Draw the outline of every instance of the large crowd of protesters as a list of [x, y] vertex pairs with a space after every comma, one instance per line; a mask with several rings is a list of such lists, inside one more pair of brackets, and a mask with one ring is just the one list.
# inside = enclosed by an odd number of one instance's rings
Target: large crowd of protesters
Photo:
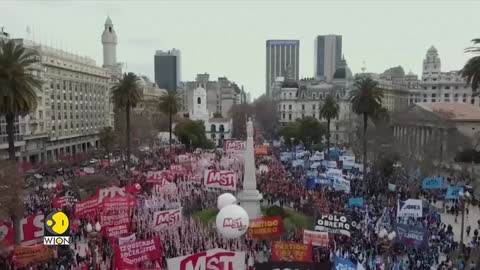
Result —
[[[266, 207], [275, 205], [301, 213], [312, 219], [324, 213], [347, 213], [360, 224], [350, 237], [334, 234], [329, 247], [314, 247], [313, 252], [313, 262], [333, 262], [334, 256], [344, 258], [366, 269], [475, 269], [475, 250], [479, 248], [480, 219], [477, 228], [467, 226], [465, 246], [459, 255], [451, 257], [461, 244], [456, 241], [452, 227], [459, 224], [447, 224], [441, 220], [439, 210], [458, 218], [462, 211], [458, 200], [444, 200], [432, 193], [415, 191], [403, 184], [413, 182], [410, 175], [400, 172], [388, 179], [369, 173], [364, 178], [360, 170], [352, 169], [347, 172], [351, 188], [350, 193], [336, 190], [328, 186], [317, 185], [313, 188], [306, 188], [308, 166], [293, 167], [291, 162], [282, 162], [279, 157], [281, 149], [272, 147], [270, 155], [255, 158], [257, 167], [265, 167], [269, 169], [257, 173], [257, 187], [263, 195], [262, 205]], [[133, 163], [133, 167], [126, 173], [121, 161], [104, 166], [100, 163], [87, 165], [95, 168], [95, 174], [109, 177], [120, 185], [138, 184], [140, 188], [137, 195], [138, 204], [131, 213], [131, 233], [135, 234], [137, 239], [149, 239], [159, 236], [163, 248], [160, 260], [142, 262], [137, 265], [138, 269], [167, 269], [166, 262], [168, 258], [197, 253], [214, 248], [222, 248], [234, 251], [245, 251], [247, 255], [246, 265], [251, 268], [256, 263], [269, 262], [271, 241], [245, 238], [227, 239], [220, 236], [212, 226], [194, 217], [194, 213], [205, 209], [214, 208], [221, 190], [208, 190], [202, 187], [203, 169], [226, 169], [236, 171], [238, 179], [237, 189], [242, 190], [243, 174], [243, 156], [221, 151], [201, 151], [191, 152], [181, 148], [162, 148], [150, 152]], [[18, 268], [12, 255], [6, 260], [11, 269], [47, 269], [64, 270], [113, 269], [112, 260], [114, 249], [106, 236], [91, 244], [86, 227], [99, 221], [98, 216], [71, 222], [72, 244], [70, 248], [58, 247], [49, 262]], [[81, 178], [75, 172], [80, 168], [69, 168], [69, 170], [43, 173], [41, 181], [31, 175], [27, 178], [33, 183], [25, 196], [25, 216], [40, 213], [47, 213], [53, 209], [52, 203], [53, 197], [70, 193], [75, 199], [62, 209], [72, 219], [76, 200], [80, 200], [79, 192], [73, 188]], [[159, 195], [145, 179], [148, 171], [167, 169], [173, 164], [178, 164], [180, 155], [188, 157], [189, 172], [175, 175], [171, 180], [176, 186], [174, 191]], [[398, 244], [380, 237], [381, 231], [391, 232], [398, 222], [426, 229], [429, 236], [427, 245], [422, 247]], [[181, 207], [183, 216], [180, 226], [159, 231], [153, 229], [148, 225], [155, 211], [174, 209]], [[397, 200], [404, 200], [409, 198], [423, 199], [426, 203], [424, 216], [417, 218], [396, 218]], [[284, 233], [284, 240], [302, 243], [303, 232], [299, 227]], [[364, 197], [364, 207], [348, 207], [349, 197]], [[314, 172], [319, 175], [325, 172], [326, 168], [320, 165]], [[394, 190], [388, 190], [386, 183], [396, 183]], [[436, 209], [437, 201], [444, 201], [442, 210]], [[364, 181], [377, 184], [374, 188], [364, 185]], [[467, 204], [466, 209], [479, 206]], [[309, 154], [304, 156], [307, 163]]]

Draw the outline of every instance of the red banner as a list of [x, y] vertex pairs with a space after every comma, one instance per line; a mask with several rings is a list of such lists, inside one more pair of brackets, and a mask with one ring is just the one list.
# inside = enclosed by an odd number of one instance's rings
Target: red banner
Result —
[[168, 180], [163, 179], [161, 183], [159, 184], [154, 185], [153, 189], [152, 190], [153, 194], [157, 195], [158, 196], [162, 194], [176, 194], [178, 190], [176, 184], [172, 182], [166, 181]]
[[127, 211], [132, 208], [136, 207], [136, 198], [133, 197], [129, 195], [128, 197], [122, 197], [118, 196], [113, 198], [108, 197], [103, 200], [102, 205], [103, 211], [108, 211], [112, 210], [121, 211]]
[[75, 205], [75, 218], [78, 219], [85, 217], [91, 216], [95, 216], [98, 210], [99, 210], [100, 202], [99, 204], [98, 199], [95, 195], [95, 197], [91, 197], [87, 199], [82, 202], [77, 202]]
[[14, 235], [12, 223], [0, 221], [0, 247], [12, 247], [14, 244]]
[[202, 270], [219, 269], [223, 270], [225, 269], [232, 270], [241, 269], [245, 269], [245, 252], [235, 252], [217, 248], [194, 254], [176, 257], [175, 258], [167, 259], [167, 266], [169, 270], [186, 270], [197, 269]]
[[109, 237], [120, 237], [129, 234], [130, 230], [130, 222], [122, 224], [121, 224], [108, 227], [105, 230], [106, 235]]
[[130, 223], [130, 213], [126, 212], [121, 212], [119, 213], [107, 213], [109, 214], [103, 213], [105, 214], [100, 215], [100, 218], [99, 223], [101, 224], [102, 228], [105, 228], [114, 226], [118, 224], [123, 224]]
[[276, 242], [272, 242], [271, 251], [271, 261], [275, 262], [280, 261], [303, 262], [312, 262], [312, 246], [307, 244], [303, 244], [292, 242], [280, 242], [274, 241]]
[[228, 190], [236, 190], [236, 182], [237, 184], [236, 174], [234, 171], [220, 170], [205, 170], [204, 181], [206, 187], [213, 188], [218, 188]]
[[173, 164], [171, 165], [170, 166], [170, 171], [175, 174], [178, 175], [178, 174], [182, 175], [186, 175], [190, 173], [191, 169], [190, 166], [189, 166], [185, 164]]
[[70, 199], [71, 201], [73, 198], [69, 196], [65, 196], [59, 197], [55, 196], [52, 200], [52, 207], [55, 208], [62, 208], [68, 205]]
[[251, 219], [250, 224], [248, 230], [248, 236], [253, 239], [262, 239], [278, 237], [282, 236], [283, 230], [283, 223], [281, 217], [263, 217], [265, 218]]
[[34, 245], [36, 246], [25, 247], [19, 246], [15, 247], [14, 251], [13, 260], [16, 266], [22, 267], [26, 266], [30, 264], [40, 263], [44, 263], [48, 261], [50, 256], [50, 253], [48, 249], [48, 246], [44, 245]]
[[158, 211], [154, 213], [154, 215], [152, 227], [156, 230], [160, 230], [171, 227], [175, 227], [179, 226], [181, 221], [182, 215], [181, 216], [182, 208], [178, 208], [180, 209], [175, 209], [163, 211]]
[[261, 145], [255, 148], [255, 155], [268, 155], [268, 146], [266, 145]]
[[117, 268], [124, 270], [125, 269], [131, 269], [131, 267], [140, 262], [157, 260], [161, 260], [161, 254], [163, 253], [159, 238], [155, 236], [155, 238], [147, 240], [139, 240], [127, 243], [116, 247], [115, 257], [116, 263]]
[[329, 245], [329, 236], [327, 232], [322, 232], [314, 231], [304, 230], [303, 240], [304, 244], [310, 244], [314, 246], [319, 246], [328, 247]]
[[224, 151], [229, 152], [235, 152], [244, 151], [246, 148], [246, 143], [245, 141], [237, 140], [228, 140], [224, 141]]
[[164, 180], [168, 180], [170, 181], [168, 177], [169, 176], [169, 172], [163, 171], [148, 171], [146, 177], [146, 182], [149, 183], [157, 184], [162, 182]]
[[44, 213], [39, 214], [31, 215], [21, 220], [20, 232], [21, 238], [21, 245], [28, 246], [43, 242], [44, 230]]

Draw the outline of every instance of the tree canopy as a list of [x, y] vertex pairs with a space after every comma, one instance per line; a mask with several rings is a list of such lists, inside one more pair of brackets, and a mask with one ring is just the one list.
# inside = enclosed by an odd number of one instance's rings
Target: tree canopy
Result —
[[312, 117], [308, 116], [301, 119], [297, 119], [293, 122], [288, 123], [281, 131], [280, 133], [283, 137], [286, 143], [289, 144], [291, 143], [291, 138], [294, 138], [294, 143], [299, 143], [301, 142], [308, 145], [320, 143], [322, 141], [322, 137], [326, 134], [326, 127], [316, 119]]
[[272, 139], [276, 137], [278, 132], [279, 125], [278, 124], [277, 104], [275, 101], [264, 95], [255, 100], [253, 104], [253, 110], [255, 118], [255, 122], [261, 130], [263, 135], [268, 139]]
[[174, 133], [180, 141], [182, 143], [188, 147], [201, 148], [214, 148], [215, 146], [212, 141], [209, 140], [206, 136], [204, 123], [201, 121], [193, 121], [189, 119], [184, 119], [175, 126]]
[[[471, 85], [473, 91], [477, 94], [476, 92], [480, 84], [480, 46], [467, 47], [466, 52], [477, 54], [478, 55], [469, 59], [463, 68], [460, 72], [461, 76], [466, 79], [467, 83]], [[473, 44], [476, 45], [480, 44], [480, 38], [471, 40]]]

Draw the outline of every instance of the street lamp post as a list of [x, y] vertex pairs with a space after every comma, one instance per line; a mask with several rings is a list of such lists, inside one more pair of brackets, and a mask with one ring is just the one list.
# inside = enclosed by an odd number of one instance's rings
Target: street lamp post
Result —
[[459, 201], [462, 213], [461, 224], [461, 225], [460, 246], [462, 251], [464, 250], [464, 230], [465, 212], [465, 206], [466, 202], [470, 199], [470, 195], [468, 191], [464, 193], [462, 192], [459, 193]]

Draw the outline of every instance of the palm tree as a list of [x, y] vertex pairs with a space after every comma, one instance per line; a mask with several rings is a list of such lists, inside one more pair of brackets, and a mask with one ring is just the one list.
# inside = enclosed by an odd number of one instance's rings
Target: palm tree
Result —
[[360, 75], [355, 78], [354, 87], [349, 97], [352, 104], [352, 108], [353, 112], [363, 117], [363, 169], [364, 167], [363, 175], [364, 185], [366, 185], [366, 181], [367, 159], [367, 130], [368, 118], [373, 116], [381, 107], [381, 100], [383, 96], [382, 90], [378, 87], [378, 83], [371, 78], [367, 76]]
[[127, 166], [129, 169], [130, 165], [130, 114], [131, 108], [134, 108], [142, 98], [142, 93], [139, 86], [139, 77], [133, 73], [129, 72], [130, 73], [124, 73], [123, 76], [119, 81], [112, 89], [112, 96], [113, 102], [118, 109], [125, 109], [126, 117], [126, 129], [127, 159]]
[[[467, 62], [463, 68], [460, 72], [462, 77], [466, 79], [467, 83], [471, 85], [474, 95], [478, 95], [477, 90], [480, 85], [480, 55], [473, 57], [467, 61]], [[466, 52], [470, 52], [476, 54], [480, 54], [480, 46], [474, 46], [470, 47], [465, 50]], [[472, 42], [474, 44], [480, 44], [480, 38], [478, 39], [473, 39]]]
[[329, 94], [326, 98], [325, 102], [323, 106], [320, 111], [320, 117], [321, 117], [327, 120], [327, 135], [326, 133], [327, 139], [327, 157], [329, 157], [330, 147], [330, 125], [331, 119], [338, 117], [339, 113], [339, 105], [336, 101], [336, 99], [332, 96], [334, 95]]
[[100, 142], [101, 146], [104, 150], [107, 157], [109, 166], [110, 166], [110, 153], [112, 152], [115, 140], [116, 140], [116, 135], [112, 127], [106, 127], [101, 130], [100, 135]]
[[6, 131], [8, 139], [8, 147], [9, 159], [15, 161], [14, 128], [15, 119], [19, 116], [23, 116], [35, 110], [37, 106], [37, 100], [36, 89], [41, 90], [41, 80], [34, 74], [35, 64], [39, 62], [35, 51], [28, 51], [21, 45], [16, 45], [12, 39], [7, 42], [0, 42], [0, 115], [5, 116], [6, 126]]
[[172, 128], [173, 116], [177, 114], [178, 112], [179, 107], [180, 99], [179, 95], [174, 91], [168, 91], [165, 95], [161, 96], [159, 100], [159, 107], [160, 111], [168, 115], [169, 117], [169, 144], [171, 148], [172, 142]]

